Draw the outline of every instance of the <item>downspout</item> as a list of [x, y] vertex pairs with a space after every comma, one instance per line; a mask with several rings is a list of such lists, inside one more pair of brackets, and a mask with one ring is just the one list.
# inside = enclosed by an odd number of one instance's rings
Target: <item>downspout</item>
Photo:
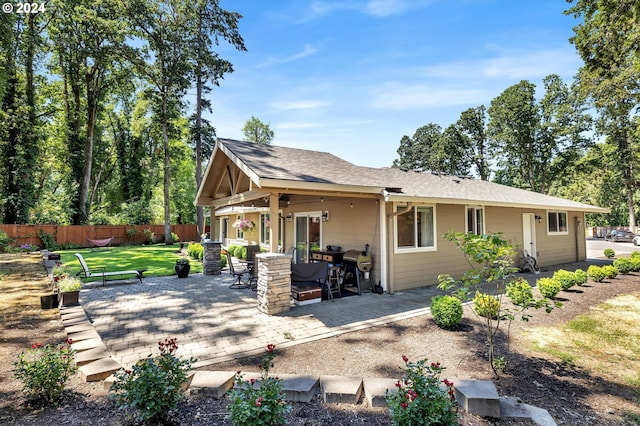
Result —
[[384, 199], [379, 200], [379, 212], [380, 240], [380, 284], [386, 292], [391, 293], [387, 283], [388, 273], [388, 265], [391, 258], [387, 255], [388, 251], [387, 231], [386, 208], [386, 203]]

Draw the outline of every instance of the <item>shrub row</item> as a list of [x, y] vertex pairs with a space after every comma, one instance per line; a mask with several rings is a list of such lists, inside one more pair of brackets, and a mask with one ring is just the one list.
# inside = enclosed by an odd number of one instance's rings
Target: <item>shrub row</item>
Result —
[[204, 256], [204, 247], [202, 244], [198, 243], [193, 243], [188, 245], [187, 250], [187, 254], [192, 258], [197, 260], [202, 261]]
[[233, 244], [235, 245], [230, 245], [227, 249], [228, 254], [234, 257], [241, 259], [246, 259], [247, 257], [247, 246], [237, 245]]

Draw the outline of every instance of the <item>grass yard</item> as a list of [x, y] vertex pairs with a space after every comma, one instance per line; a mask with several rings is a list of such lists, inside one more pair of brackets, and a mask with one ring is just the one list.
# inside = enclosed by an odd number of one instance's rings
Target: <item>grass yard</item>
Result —
[[534, 350], [547, 353], [559, 358], [564, 362], [598, 373], [608, 373], [627, 385], [635, 387], [640, 386], [640, 332], [638, 325], [640, 318], [640, 292], [618, 296], [591, 308], [588, 314], [580, 315], [569, 321], [562, 327], [549, 327], [535, 328], [529, 332], [529, 339]]
[[[179, 245], [155, 244], [157, 245], [129, 246], [122, 246], [94, 249], [93, 251], [88, 248], [60, 251], [55, 251], [61, 255], [61, 262], [69, 266], [74, 275], [81, 270], [80, 264], [74, 254], [80, 252], [92, 272], [97, 271], [99, 267], [105, 267], [107, 272], [115, 271], [147, 269], [144, 276], [164, 276], [175, 275], [174, 267], [177, 259], [187, 256], [179, 253]], [[202, 272], [202, 263], [191, 258], [190, 274]]]

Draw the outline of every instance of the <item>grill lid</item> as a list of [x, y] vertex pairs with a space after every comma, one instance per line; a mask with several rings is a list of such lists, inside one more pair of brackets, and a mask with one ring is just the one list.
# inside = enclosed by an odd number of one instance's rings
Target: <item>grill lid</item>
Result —
[[367, 272], [370, 271], [372, 264], [371, 255], [366, 255], [365, 252], [357, 250], [349, 250], [344, 253], [343, 260], [345, 262], [351, 262], [356, 263], [358, 270]]

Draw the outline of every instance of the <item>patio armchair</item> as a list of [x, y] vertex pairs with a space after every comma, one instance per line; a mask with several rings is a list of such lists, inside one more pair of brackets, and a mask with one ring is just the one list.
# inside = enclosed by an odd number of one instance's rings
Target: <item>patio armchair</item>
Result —
[[140, 283], [142, 283], [143, 274], [147, 269], [134, 270], [112, 271], [106, 271], [106, 267], [98, 267], [91, 271], [83, 257], [79, 252], [74, 254], [78, 259], [83, 269], [77, 273], [78, 276], [82, 275], [86, 278], [101, 277], [103, 282], [103, 287], [106, 283], [106, 278], [109, 277], [114, 276], [133, 275], [140, 280]]
[[238, 279], [229, 286], [232, 289], [249, 288], [252, 276], [252, 270], [245, 266], [234, 262], [237, 262], [237, 258], [228, 255], [228, 261], [229, 271], [231, 275]]

